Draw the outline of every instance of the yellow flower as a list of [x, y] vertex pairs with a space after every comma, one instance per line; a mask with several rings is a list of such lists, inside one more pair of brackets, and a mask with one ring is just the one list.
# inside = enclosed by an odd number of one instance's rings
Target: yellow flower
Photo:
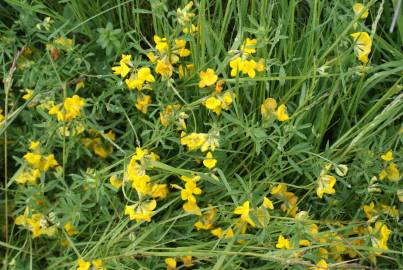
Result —
[[40, 142], [38, 141], [31, 141], [29, 148], [29, 149], [34, 151], [38, 149], [40, 146]]
[[184, 57], [186, 57], [190, 55], [191, 54], [190, 50], [186, 49], [186, 40], [180, 39], [176, 39], [175, 42], [176, 47], [178, 50], [179, 56]]
[[243, 73], [248, 75], [250, 78], [254, 78], [256, 74], [255, 70], [257, 65], [255, 61], [253, 60], [248, 60], [250, 61], [245, 60], [243, 63], [242, 67], [242, 71]]
[[290, 243], [288, 239], [283, 237], [281, 234], [278, 238], [278, 241], [276, 245], [276, 248], [281, 249], [285, 249], [290, 250], [291, 248]]
[[329, 269], [328, 266], [328, 265], [326, 261], [322, 259], [322, 260], [319, 261], [316, 265], [317, 266], [310, 268], [313, 270], [325, 270]]
[[116, 139], [116, 134], [111, 130], [108, 131], [108, 132], [103, 135], [112, 141], [115, 141]]
[[[363, 10], [364, 12], [361, 14], [360, 19], [365, 19], [367, 18], [369, 14], [368, 9], [366, 9], [362, 3], [355, 3], [353, 6], [353, 10], [356, 16], [358, 16]], [[365, 11], [364, 10], [365, 8]]]
[[35, 185], [37, 182], [37, 180], [40, 176], [40, 170], [38, 169], [29, 169], [26, 171], [24, 171], [16, 176], [16, 180], [17, 184], [24, 184], [28, 182], [28, 183], [33, 184]]
[[212, 207], [208, 212], [202, 215], [198, 221], [194, 224], [197, 230], [208, 230], [212, 228], [213, 227], [213, 223], [212, 222], [217, 212], [217, 208], [213, 207], [209, 203], [209, 207]]
[[112, 175], [109, 179], [110, 184], [116, 189], [120, 189], [122, 185], [123, 181], [117, 178], [116, 175]]
[[274, 209], [274, 207], [272, 201], [266, 197], [264, 197], [263, 202], [263, 207], [264, 207], [268, 209]]
[[218, 76], [216, 75], [214, 70], [210, 68], [209, 68], [205, 71], [201, 71], [200, 74], [200, 78], [199, 87], [202, 88], [213, 85], [218, 80]]
[[277, 103], [275, 99], [271, 98], [266, 98], [261, 106], [261, 113], [263, 117], [264, 118], [268, 118], [273, 115], [275, 115], [275, 112], [277, 107]]
[[388, 164], [388, 165], [383, 171], [382, 169], [379, 176], [380, 180], [384, 180], [386, 178], [391, 181], [393, 181], [395, 182], [400, 180], [400, 173], [398, 168], [396, 164], [392, 162]]
[[112, 72], [113, 70], [114, 74], [119, 75], [123, 78], [127, 76], [127, 75], [130, 71], [130, 70], [129, 66], [125, 63], [124, 62], [120, 62], [120, 64], [121, 65], [112, 67]]
[[103, 263], [101, 259], [96, 259], [92, 261], [92, 263], [95, 269], [98, 270], [107, 270], [105, 269], [107, 268], [103, 267]]
[[289, 117], [286, 110], [287, 110], [287, 107], [283, 104], [279, 106], [276, 112], [277, 119], [282, 122], [285, 121], [289, 120]]
[[54, 43], [60, 46], [65, 50], [68, 51], [72, 50], [73, 44], [74, 46], [74, 41], [72, 39], [68, 39], [62, 36], [60, 37], [54, 41]]
[[136, 108], [143, 113], [147, 113], [148, 106], [151, 102], [151, 96], [147, 95], [143, 95], [145, 96], [138, 96], [135, 104]]
[[191, 34], [197, 32], [198, 30], [198, 26], [193, 24], [191, 24], [191, 27], [187, 27], [183, 28], [183, 33], [187, 34]]
[[85, 87], [85, 85], [84, 81], [80, 81], [76, 83], [75, 89], [76, 91]]
[[170, 78], [172, 75], [173, 71], [173, 67], [171, 63], [167, 60], [157, 60], [157, 64], [155, 68], [155, 72], [159, 74], [165, 79]]
[[168, 45], [167, 40], [166, 38], [162, 38], [157, 35], [154, 35], [154, 41], [156, 44], [156, 48], [161, 54], [165, 53], [168, 49]]
[[271, 189], [271, 194], [274, 195], [280, 195], [286, 192], [287, 190], [287, 186], [285, 184], [281, 183], [282, 184], [279, 184]]
[[155, 63], [157, 59], [157, 58], [153, 52], [150, 52], [146, 54], [147, 58], [149, 59], [151, 63]]
[[176, 268], [177, 263], [175, 259], [176, 258], [167, 258], [165, 259], [165, 263], [167, 266], [167, 270], [175, 270]]
[[336, 179], [334, 176], [328, 175], [320, 175], [317, 181], [317, 191], [316, 189], [317, 195], [320, 198], [324, 197], [323, 196], [323, 194], [333, 194], [335, 193], [335, 189], [333, 188], [336, 183]]
[[33, 94], [33, 90], [31, 89], [25, 89], [26, 94], [21, 97], [25, 100], [29, 100], [32, 96]]
[[[387, 225], [379, 221], [375, 223], [375, 227], [373, 229], [370, 225], [368, 228], [369, 233], [371, 234], [371, 238], [372, 246], [376, 248], [385, 249], [383, 250], [388, 250], [387, 242], [391, 232]], [[383, 252], [376, 252], [376, 254], [380, 254]]]
[[233, 232], [232, 228], [228, 228], [228, 229], [224, 231], [221, 227], [219, 227], [212, 230], [211, 231], [212, 234], [217, 237], [220, 238], [224, 237], [225, 239], [229, 239], [233, 237], [234, 236], [234, 232]]
[[6, 117], [2, 114], [3, 112], [3, 110], [0, 106], [0, 125], [2, 121], [3, 122], [5, 118]]
[[354, 45], [354, 49], [358, 59], [360, 61], [364, 64], [368, 64], [368, 55], [370, 54], [372, 45], [372, 41], [368, 33], [364, 32], [355, 32], [357, 33], [352, 33], [351, 36], [354, 40], [355, 44]]
[[256, 65], [256, 69], [258, 72], [262, 72], [265, 71], [265, 59], [261, 58], [261, 60], [260, 58]]
[[143, 86], [145, 81], [138, 78], [138, 74], [131, 74], [131, 75], [127, 80], [126, 78], [125, 82], [129, 90], [131, 90], [136, 89], [140, 91], [141, 90]]
[[389, 161], [393, 160], [393, 152], [394, 151], [390, 150], [389, 151], [382, 155], [381, 154], [381, 159], [385, 161]]
[[230, 73], [231, 77], [236, 77], [238, 72], [243, 70], [243, 66], [244, 62], [242, 61], [241, 57], [237, 56], [239, 57], [237, 57], [229, 62], [230, 68], [231, 66], [231, 71]]
[[90, 269], [91, 265], [91, 263], [86, 261], [81, 258], [79, 258], [77, 262], [77, 270], [86, 270]]
[[35, 168], [39, 168], [40, 166], [41, 158], [42, 158], [40, 154], [28, 152], [28, 153], [23, 156], [23, 157], [27, 162], [30, 165]]
[[192, 202], [196, 202], [196, 199], [194, 195], [199, 195], [203, 192], [202, 191], [199, 187], [198, 189], [196, 182], [193, 180], [187, 180], [185, 184], [185, 188], [181, 190], [181, 196], [182, 200], [186, 200]]
[[139, 193], [144, 194], [144, 195], [148, 193], [151, 187], [149, 183], [150, 179], [151, 178], [147, 175], [133, 175], [128, 178], [132, 180], [132, 187], [138, 191]]
[[374, 206], [374, 202], [372, 202], [368, 205], [364, 205], [363, 207], [364, 213], [365, 213], [367, 217], [369, 222], [374, 222], [377, 218], [379, 215], [378, 211], [374, 209], [375, 205]]
[[40, 167], [39, 169], [45, 172], [46, 172], [51, 168], [53, 168], [59, 165], [53, 154], [50, 154], [42, 159], [40, 163]]
[[144, 68], [140, 68], [137, 73], [138, 77], [138, 79], [142, 80], [143, 82], [146, 81], [151, 83], [155, 81], [155, 79], [151, 72], [150, 68], [146, 67], [142, 67]]
[[76, 117], [80, 116], [80, 110], [84, 107], [85, 103], [85, 100], [77, 95], [73, 95], [72, 97], [68, 98], [65, 99], [63, 106], [65, 110], [65, 114], [62, 118], [68, 121], [73, 119]]
[[140, 91], [142, 89], [145, 82], [149, 82], [151, 83], [155, 81], [154, 77], [151, 73], [151, 69], [147, 67], [141, 67], [137, 72], [137, 73], [131, 75], [130, 78], [125, 80], [126, 84], [130, 91], [131, 90], [136, 89]]
[[194, 266], [193, 265], [192, 260], [192, 256], [188, 255], [189, 256], [182, 256], [181, 259], [183, 263], [183, 266], [188, 267]]
[[187, 202], [183, 204], [183, 208], [185, 212], [201, 216], [201, 211], [196, 202], [188, 201]]
[[73, 224], [71, 220], [69, 220], [64, 226], [64, 228], [66, 232], [69, 236], [73, 236], [78, 234], [79, 233], [76, 229], [76, 228]]
[[167, 196], [168, 192], [168, 189], [166, 184], [154, 184], [156, 185], [152, 185], [148, 193], [152, 198], [159, 198], [163, 199]]
[[29, 208], [27, 206], [24, 211], [24, 214], [22, 215], [17, 216], [15, 219], [14, 223], [19, 226], [26, 226], [27, 224], [29, 212]]
[[206, 156], [206, 159], [203, 160], [203, 164], [206, 168], [210, 169], [210, 170], [216, 166], [217, 160], [215, 159], [214, 158], [211, 152], [208, 152]]
[[203, 103], [204, 106], [205, 104], [206, 108], [214, 112], [218, 115], [220, 115], [221, 111], [221, 101], [217, 98], [213, 96], [212, 96], [208, 98]]
[[393, 205], [394, 206], [390, 206], [382, 204], [381, 205], [382, 212], [392, 217], [397, 218], [399, 217], [399, 210], [395, 208], [397, 207]]
[[257, 40], [255, 39], [251, 39], [247, 38], [243, 45], [241, 47], [241, 51], [242, 49], [243, 53], [248, 55], [250, 54], [254, 54], [256, 51], [255, 46], [256, 48]]
[[188, 135], [187, 136], [184, 132], [182, 135], [181, 140], [181, 144], [187, 146], [189, 151], [195, 150], [202, 147], [205, 143], [207, 139], [207, 135], [203, 133], [194, 133], [194, 132]]
[[249, 206], [250, 202], [249, 201], [245, 201], [242, 206], [237, 207], [234, 211], [235, 214], [240, 215], [241, 215], [241, 220], [245, 221], [251, 225], [252, 227], [256, 227], [256, 226], [252, 219], [250, 218], [249, 213]]
[[136, 205], [127, 206], [126, 205], [124, 214], [129, 216], [130, 221], [131, 220], [135, 220], [138, 222], [142, 220], [149, 222], [151, 221], [151, 217], [156, 206], [157, 205], [155, 200], [151, 200], [151, 201], [141, 203]]
[[305, 246], [306, 247], [311, 245], [310, 241], [305, 239], [301, 240], [299, 242], [300, 247], [301, 246]]
[[226, 91], [222, 97], [221, 108], [224, 109], [228, 109], [231, 104], [232, 104], [233, 100], [233, 95], [231, 91]]
[[128, 65], [132, 62], [131, 61], [132, 56], [130, 55], [128, 55], [122, 54], [120, 62], [121, 65], [122, 63]]

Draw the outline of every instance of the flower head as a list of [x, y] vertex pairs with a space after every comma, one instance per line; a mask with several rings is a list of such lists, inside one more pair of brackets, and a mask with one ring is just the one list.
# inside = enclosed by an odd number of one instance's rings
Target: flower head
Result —
[[276, 248], [281, 249], [285, 249], [290, 250], [291, 248], [290, 243], [288, 239], [283, 237], [283, 235], [281, 235], [278, 237], [278, 241], [276, 245]]
[[317, 191], [316, 189], [317, 195], [320, 198], [324, 197], [323, 196], [323, 194], [333, 194], [335, 193], [335, 189], [333, 188], [336, 183], [336, 179], [334, 176], [328, 175], [320, 175], [317, 181]]
[[218, 76], [216, 75], [214, 70], [210, 68], [209, 68], [205, 71], [201, 71], [200, 74], [200, 78], [199, 87], [201, 88], [205, 88], [203, 87], [214, 85], [217, 80], [218, 80]]
[[240, 215], [241, 215], [241, 220], [245, 221], [251, 225], [253, 227], [255, 227], [256, 226], [254, 222], [250, 217], [249, 213], [250, 209], [249, 205], [250, 203], [249, 201], [245, 201], [242, 206], [237, 207], [234, 211], [235, 214]]
[[353, 10], [356, 16], [357, 16], [362, 12], [363, 12], [359, 18], [361, 19], [365, 19], [367, 18], [369, 14], [368, 9], [366, 9], [362, 3], [355, 3], [353, 6]]
[[358, 59], [360, 61], [364, 64], [368, 64], [368, 55], [370, 54], [372, 45], [372, 41], [368, 33], [364, 32], [355, 32], [357, 33], [352, 33], [351, 36], [354, 40], [355, 44], [354, 45], [354, 49]]

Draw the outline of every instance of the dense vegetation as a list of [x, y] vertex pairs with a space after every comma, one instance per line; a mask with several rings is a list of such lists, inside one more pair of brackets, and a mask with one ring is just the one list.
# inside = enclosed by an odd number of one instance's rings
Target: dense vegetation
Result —
[[402, 86], [403, 64], [403, 16], [399, 17], [392, 33], [390, 28], [397, 1], [386, 1], [248, 0], [200, 0], [189, 2], [174, 0], [45, 1], [33, 0], [6, 0], [0, 3], [0, 51], [2, 86], [0, 90], [0, 184], [0, 253], [2, 269], [254, 269], [402, 269], [402, 226], [399, 222], [403, 192], [401, 181], [403, 124]]

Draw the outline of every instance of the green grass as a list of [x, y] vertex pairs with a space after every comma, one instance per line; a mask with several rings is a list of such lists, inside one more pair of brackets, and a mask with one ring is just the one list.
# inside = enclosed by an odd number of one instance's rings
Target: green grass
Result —
[[[0, 52], [2, 84], [0, 106], [6, 119], [0, 124], [1, 222], [0, 254], [3, 269], [76, 269], [76, 260], [81, 257], [88, 261], [100, 258], [108, 269], [166, 269], [164, 258], [192, 255], [195, 269], [306, 269], [320, 261], [316, 251], [322, 246], [330, 251], [327, 262], [332, 269], [402, 269], [402, 228], [398, 218], [382, 213], [378, 217], [391, 231], [387, 249], [374, 260], [369, 259], [376, 250], [371, 243], [369, 234], [351, 235], [352, 228], [374, 226], [366, 217], [362, 207], [371, 203], [397, 206], [400, 216], [401, 181], [377, 181], [380, 192], [370, 192], [371, 177], [378, 176], [385, 164], [379, 157], [392, 148], [398, 169], [402, 169], [403, 104], [402, 84], [403, 64], [401, 15], [394, 33], [388, 33], [395, 1], [364, 1], [370, 12], [366, 21], [355, 17], [352, 8], [354, 1], [199, 0], [193, 7], [199, 32], [185, 36], [192, 54], [185, 60], [194, 64], [194, 71], [184, 80], [163, 81], [145, 55], [154, 44], [153, 37], [155, 33], [171, 41], [183, 35], [176, 19], [176, 9], [185, 5], [185, 1], [140, 0], [78, 1], [36, 1], [6, 0], [0, 8]], [[193, 226], [199, 217], [183, 212], [179, 191], [172, 187], [166, 199], [158, 200], [153, 221], [136, 223], [123, 214], [125, 204], [138, 200], [137, 193], [128, 184], [123, 192], [113, 189], [108, 180], [111, 175], [124, 172], [137, 146], [159, 154], [161, 159], [148, 170], [153, 182], [183, 185], [179, 177], [195, 173], [203, 178], [198, 184], [204, 192], [196, 198], [202, 211], [213, 205], [218, 209], [214, 222], [215, 226], [234, 227], [235, 238], [220, 240], [207, 231], [197, 231]], [[60, 102], [74, 94], [86, 99], [86, 105], [79, 118], [86, 130], [115, 131], [117, 139], [113, 142], [104, 136], [102, 140], [115, 151], [103, 160], [82, 145], [81, 139], [89, 135], [62, 136], [58, 130], [67, 123], [59, 122], [37, 103], [48, 101]], [[167, 104], [180, 103], [187, 118], [187, 132], [208, 132], [212, 127], [219, 130], [220, 145], [213, 155], [217, 159], [216, 180], [195, 158], [202, 160], [205, 156], [199, 151], [188, 151], [180, 142], [180, 134], [175, 126], [163, 127], [158, 116]], [[121, 54], [131, 54], [135, 65], [150, 67], [156, 79], [153, 85], [152, 102], [146, 115], [139, 112], [133, 104], [138, 91], [129, 91], [120, 77], [112, 74], [111, 67], [119, 62]], [[53, 153], [61, 166], [42, 175], [38, 185], [16, 185], [16, 177], [27, 165], [23, 158], [32, 140], [41, 140], [44, 153]], [[198, 88], [199, 72], [211, 67], [226, 83], [224, 89], [233, 91], [236, 98], [230, 109], [219, 117], [200, 104], [211, 91]], [[246, 76], [230, 77], [230, 50], [239, 48], [247, 37], [258, 39], [256, 57], [266, 59], [266, 71], [252, 79]], [[274, 204], [269, 224], [263, 228], [249, 228], [243, 235], [234, 225], [239, 218], [232, 211], [248, 199], [253, 207], [259, 207], [264, 196], [270, 197]], [[28, 230], [14, 224], [15, 218], [23, 213], [26, 206], [45, 215], [50, 223], [58, 226], [57, 236], [33, 238]], [[336, 193], [319, 199], [316, 194], [316, 180], [326, 163], [348, 165], [347, 176], [337, 176]], [[298, 209], [309, 213], [309, 219], [299, 221], [280, 210], [281, 202], [269, 193], [277, 183], [285, 183], [298, 197]], [[290, 121], [264, 123], [259, 108], [267, 97], [274, 97], [279, 104], [286, 104]], [[350, 34], [357, 31], [369, 32], [373, 42], [368, 64], [362, 69], [355, 55]], [[310, 247], [296, 247], [299, 240], [307, 237], [305, 231], [311, 223], [317, 224], [324, 238], [336, 232], [343, 240], [322, 243], [313, 240]], [[59, 58], [55, 59], [45, 46], [61, 36], [74, 39], [72, 51], [64, 51], [58, 46]], [[341, 246], [340, 241], [358, 254], [354, 259], [343, 253], [340, 263], [335, 260], [335, 246]], [[279, 234], [288, 237], [295, 248], [287, 252], [275, 247]], [[80, 233], [70, 238], [62, 228], [70, 218]], [[19, 56], [15, 72], [11, 64], [23, 47], [32, 49], [32, 54]], [[48, 29], [35, 27], [49, 16], [54, 21]], [[21, 98], [26, 88], [34, 89], [33, 97], [27, 101]], [[85, 82], [84, 89], [74, 90], [77, 79]], [[350, 245], [353, 239], [364, 239], [361, 245]], [[61, 247], [60, 239], [67, 239], [69, 247]], [[36, 198], [43, 200], [44, 205], [37, 205]]]

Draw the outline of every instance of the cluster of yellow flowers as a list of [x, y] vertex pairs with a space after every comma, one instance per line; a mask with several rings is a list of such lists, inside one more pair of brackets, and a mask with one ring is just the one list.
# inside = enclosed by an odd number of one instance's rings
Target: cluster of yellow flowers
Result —
[[57, 232], [57, 226], [55, 225], [50, 225], [48, 220], [43, 214], [39, 213], [33, 213], [33, 211], [30, 211], [28, 207], [27, 207], [22, 215], [16, 217], [15, 222], [16, 225], [21, 226], [27, 229], [32, 233], [32, 237], [34, 238], [42, 236], [54, 236]]
[[[372, 246], [379, 249], [388, 250], [387, 242], [391, 233], [390, 229], [386, 226], [388, 225], [381, 223], [383, 222], [377, 221], [379, 222], [376, 222], [374, 227], [368, 226], [368, 232], [370, 233]], [[373, 253], [375, 253], [375, 255], [381, 255], [383, 251], [378, 251]]]
[[256, 48], [257, 40], [253, 39], [247, 38], [243, 45], [241, 47], [239, 51], [235, 51], [235, 56], [231, 59], [229, 63], [231, 70], [230, 74], [232, 78], [233, 77], [239, 76], [240, 72], [243, 74], [247, 74], [250, 78], [254, 78], [256, 75], [256, 71], [261, 72], [265, 71], [265, 62], [262, 58], [257, 61], [254, 60], [252, 55], [256, 52]]
[[32, 184], [36, 184], [38, 179], [43, 171], [45, 173], [50, 169], [55, 167], [59, 165], [53, 154], [43, 155], [42, 154], [41, 146], [39, 141], [32, 141], [29, 147], [29, 149], [33, 151], [26, 153], [23, 157], [27, 164], [27, 166], [22, 169], [22, 171], [17, 174], [16, 179], [17, 184], [23, 184], [27, 183]]
[[[81, 258], [80, 257], [77, 261], [77, 270], [89, 270], [91, 267], [91, 262], [85, 260]], [[93, 270], [105, 270], [108, 269], [103, 266], [103, 261], [100, 259], [96, 259], [92, 261]]]
[[397, 166], [393, 161], [392, 163], [393, 158], [393, 154], [392, 150], [389, 150], [388, 152], [382, 155], [381, 154], [381, 158], [385, 163], [385, 168], [380, 171], [379, 175], [379, 179], [382, 181], [386, 179], [390, 181], [395, 182], [400, 180], [400, 174], [399, 170]]
[[[368, 33], [366, 32], [356, 32], [351, 34], [351, 36], [355, 42], [354, 47], [355, 52], [358, 59], [360, 61], [364, 64], [368, 64], [368, 57], [371, 51], [372, 45], [372, 40]], [[360, 16], [359, 19], [365, 20], [368, 16], [369, 12], [368, 11], [363, 4], [359, 3], [355, 3], [353, 6], [353, 10], [356, 16]]]
[[57, 104], [52, 106], [49, 111], [49, 115], [56, 115], [58, 121], [71, 121], [75, 118], [80, 116], [81, 114], [81, 110], [84, 106], [85, 104], [85, 100], [77, 95], [73, 95], [73, 96], [65, 99], [63, 103], [64, 104]]
[[211, 170], [216, 166], [217, 160], [213, 158], [213, 153], [219, 145], [219, 132], [213, 129], [208, 133], [195, 133], [195, 132], [188, 134], [182, 132], [180, 141], [182, 145], [187, 146], [189, 151], [192, 151], [200, 149], [203, 152], [209, 151], [203, 161], [203, 165], [207, 168]]
[[[132, 186], [137, 192], [140, 202], [132, 205], [127, 205], [124, 210], [125, 215], [129, 215], [130, 220], [142, 221], [140, 220], [151, 221], [151, 217], [157, 204], [155, 198], [164, 199], [167, 195], [168, 189], [166, 184], [158, 184], [150, 183], [151, 179], [149, 175], [146, 174], [146, 169], [151, 165], [147, 164], [151, 161], [155, 161], [159, 159], [158, 155], [145, 149], [137, 147], [136, 152], [131, 159], [127, 169], [125, 178], [132, 183]], [[117, 180], [113, 178], [109, 179], [114, 187], [121, 186]], [[142, 201], [146, 195], [154, 199], [147, 201]]]
[[[178, 269], [177, 266], [177, 262], [176, 258], [175, 258], [170, 257], [165, 259], [165, 263], [167, 267], [167, 270], [174, 270]], [[181, 256], [180, 258], [182, 262], [182, 266], [180, 267], [187, 267], [185, 268], [191, 267], [194, 265], [192, 261], [192, 256], [188, 255], [186, 256]]]
[[375, 206], [375, 202], [371, 202], [369, 205], [365, 205], [363, 206], [363, 210], [365, 214], [368, 219], [368, 223], [372, 223], [376, 221], [380, 216], [381, 214], [385, 214], [390, 216], [394, 218], [398, 218], [399, 216], [399, 210], [394, 205], [392, 206], [381, 204], [379, 206]]
[[[210, 96], [204, 99], [203, 104], [208, 110], [212, 111], [218, 115], [220, 115], [222, 110], [228, 110], [233, 101], [233, 94], [231, 91], [227, 91], [221, 94], [225, 80], [221, 80], [216, 83], [215, 89]], [[218, 77], [217, 75], [211, 75], [216, 73], [211, 69], [207, 69], [207, 71], [200, 74], [201, 81], [199, 83], [199, 87], [201, 84], [204, 88], [206, 85], [210, 85], [211, 80], [209, 76], [214, 76], [213, 80], [217, 76], [213, 84], [217, 81]]]
[[279, 121], [283, 122], [289, 120], [289, 117], [287, 113], [287, 107], [283, 104], [277, 107], [277, 103], [275, 99], [271, 98], [266, 98], [261, 106], [261, 113], [264, 120], [269, 120], [275, 118]]

